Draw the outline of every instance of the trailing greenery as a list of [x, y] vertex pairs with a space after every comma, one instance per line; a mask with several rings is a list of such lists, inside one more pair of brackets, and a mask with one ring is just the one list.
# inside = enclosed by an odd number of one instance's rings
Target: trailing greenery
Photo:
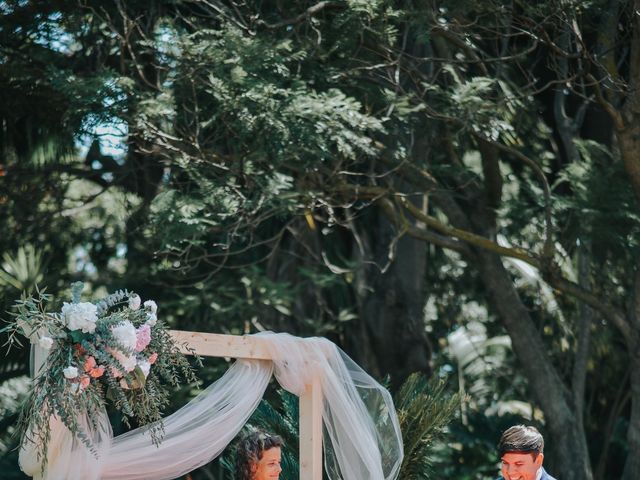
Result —
[[45, 364], [36, 367], [32, 386], [20, 412], [17, 431], [20, 437], [29, 439], [36, 447], [37, 458], [41, 463], [43, 473], [46, 469], [46, 456], [51, 438], [51, 418], [59, 419], [94, 455], [98, 454], [90, 434], [100, 430], [99, 419], [93, 414], [104, 411], [109, 400], [121, 414], [127, 426], [132, 419], [139, 425], [147, 425], [153, 442], [160, 443], [163, 435], [162, 414], [169, 402], [168, 386], [176, 388], [183, 381], [197, 384], [197, 376], [164, 325], [157, 319], [155, 302], [147, 301], [142, 309], [140, 297], [131, 292], [118, 291], [99, 301], [97, 305], [80, 301], [84, 284], [77, 282], [72, 285], [72, 304], [64, 303], [61, 313], [49, 313], [51, 296], [38, 291], [35, 296], [24, 297], [16, 302], [13, 320], [2, 330], [8, 334], [8, 347], [19, 343], [18, 335], [23, 335], [48, 353]]

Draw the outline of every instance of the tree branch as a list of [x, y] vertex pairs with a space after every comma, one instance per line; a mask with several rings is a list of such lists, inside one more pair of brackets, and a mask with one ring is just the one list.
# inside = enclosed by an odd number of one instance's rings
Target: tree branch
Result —
[[484, 137], [476, 132], [473, 132], [474, 137], [478, 138], [515, 157], [520, 160], [531, 168], [537, 176], [542, 184], [544, 193], [545, 207], [545, 238], [542, 255], [548, 259], [552, 259], [554, 254], [554, 245], [552, 233], [553, 229], [551, 206], [551, 197], [549, 184], [543, 171], [537, 163], [527, 156], [518, 150], [514, 148]]
[[[557, 267], [552, 263], [552, 259], [542, 259], [525, 249], [518, 247], [504, 247], [483, 236], [447, 225], [421, 211], [407, 199], [405, 195], [399, 195], [384, 187], [351, 185], [345, 184], [336, 187], [335, 191], [344, 194], [354, 195], [360, 199], [373, 199], [378, 200], [392, 195], [400, 203], [411, 216], [420, 221], [440, 234], [451, 237], [475, 247], [492, 252], [500, 256], [518, 259], [536, 268], [541, 274], [543, 279], [556, 290], [582, 302], [599, 312], [616, 327], [625, 338], [630, 339], [632, 331], [631, 326], [627, 321], [624, 312], [612, 305], [601, 301], [596, 294], [565, 278], [559, 273]], [[419, 229], [425, 240], [431, 237], [425, 233], [427, 229]], [[441, 246], [448, 248], [442, 240], [438, 238]], [[413, 232], [417, 237], [418, 232]]]
[[382, 199], [375, 203], [383, 212], [391, 222], [399, 228], [403, 229], [407, 234], [414, 238], [425, 241], [443, 248], [458, 252], [466, 257], [472, 257], [473, 255], [466, 244], [446, 236], [441, 235], [423, 228], [419, 228], [411, 224], [401, 217], [394, 208], [392, 202], [387, 199]]
[[310, 18], [319, 12], [327, 8], [339, 7], [339, 3], [328, 1], [322, 1], [310, 7], [304, 12], [295, 17], [270, 24], [262, 20], [258, 20], [256, 23], [264, 26], [268, 29], [275, 29], [300, 23]]
[[481, 156], [482, 166], [488, 210], [490, 211], [492, 227], [495, 231], [496, 225], [496, 210], [500, 207], [502, 199], [503, 179], [500, 170], [498, 151], [496, 147], [483, 140], [478, 139], [478, 146]]
[[594, 88], [597, 100], [600, 105], [611, 118], [613, 122], [614, 126], [617, 131], [622, 131], [625, 127], [625, 123], [621, 113], [605, 98], [600, 87], [600, 83], [592, 74], [588, 74], [587, 79], [591, 82], [591, 86]]
[[479, 67], [483, 75], [488, 76], [489, 74], [487, 68], [484, 63], [473, 49], [467, 42], [469, 40], [462, 39], [451, 30], [440, 27], [433, 27], [430, 31], [431, 34], [435, 36], [440, 36], [465, 52], [468, 57]]
[[625, 339], [631, 338], [632, 329], [625, 317], [624, 312], [611, 305], [603, 302], [593, 293], [559, 275], [545, 276], [545, 281], [557, 290], [583, 302], [602, 314], [608, 320], [618, 329]]
[[495, 253], [499, 255], [521, 260], [539, 269], [542, 267], [540, 261], [526, 250], [518, 247], [505, 247], [498, 244], [483, 236], [467, 231], [446, 225], [434, 218], [425, 214], [416, 207], [404, 197], [399, 197], [398, 200], [411, 215], [433, 229], [441, 233], [463, 241], [469, 244]]

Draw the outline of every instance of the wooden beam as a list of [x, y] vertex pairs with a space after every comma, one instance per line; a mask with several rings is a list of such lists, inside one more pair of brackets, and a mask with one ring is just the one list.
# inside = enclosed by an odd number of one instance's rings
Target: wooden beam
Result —
[[315, 378], [312, 384], [308, 385], [306, 391], [300, 396], [299, 403], [299, 476], [300, 480], [322, 480], [323, 450], [322, 440], [323, 436], [322, 425], [323, 395], [319, 379]]
[[[323, 395], [319, 379], [316, 376], [299, 399], [299, 464], [300, 480], [322, 480], [323, 461], [322, 430]], [[191, 348], [197, 354], [203, 356], [271, 360], [265, 340], [254, 336], [243, 336], [205, 333], [188, 331], [171, 330], [170, 334], [179, 346], [183, 354], [192, 354]]]
[[197, 354], [202, 356], [219, 357], [240, 358], [270, 360], [271, 358], [263, 339], [253, 336], [244, 336], [206, 333], [187, 331], [171, 330], [170, 333], [174, 340], [180, 345], [182, 353], [187, 354], [192, 353], [186, 348], [192, 348]]

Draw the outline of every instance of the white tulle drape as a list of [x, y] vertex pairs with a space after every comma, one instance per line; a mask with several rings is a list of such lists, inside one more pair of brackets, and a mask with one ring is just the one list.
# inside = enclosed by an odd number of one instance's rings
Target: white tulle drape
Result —
[[304, 392], [305, 387], [315, 375], [320, 381], [324, 402], [323, 414], [325, 458], [325, 468], [330, 479], [358, 480], [362, 479], [389, 480], [396, 478], [403, 458], [402, 438], [394, 406], [389, 392], [371, 377], [334, 344], [328, 340], [321, 338], [302, 339], [285, 334], [259, 334], [260, 338], [269, 339], [268, 347], [275, 366], [275, 377], [283, 388], [299, 396]]
[[[223, 376], [182, 408], [164, 419], [165, 434], [160, 446], [153, 445], [147, 429], [143, 427], [113, 438], [106, 412], [91, 412], [101, 427], [96, 431], [89, 430], [99, 451], [97, 458], [75, 439], [58, 419], [51, 418], [52, 436], [47, 456], [48, 464], [44, 477], [40, 475], [40, 463], [35, 456], [35, 446], [25, 437], [20, 452], [20, 466], [26, 474], [42, 480], [81, 478], [88, 480], [171, 480], [204, 465], [220, 454], [239, 432], [259, 403], [273, 373], [282, 387], [299, 396], [315, 377], [320, 381], [324, 402], [323, 409], [325, 468], [330, 480], [392, 480], [396, 478], [403, 458], [402, 440], [396, 413], [389, 393], [329, 340], [318, 338], [303, 339], [284, 334], [265, 333], [257, 335], [268, 347], [272, 360], [237, 360]], [[47, 357], [40, 348], [34, 345], [33, 369], [36, 373]], [[86, 417], [78, 420], [89, 429]]]

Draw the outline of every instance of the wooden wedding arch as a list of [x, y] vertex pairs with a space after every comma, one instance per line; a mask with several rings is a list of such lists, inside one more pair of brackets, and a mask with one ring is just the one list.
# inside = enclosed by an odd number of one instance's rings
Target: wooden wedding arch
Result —
[[[323, 397], [320, 383], [318, 378], [314, 378], [299, 399], [299, 480], [322, 480], [322, 419]], [[170, 335], [181, 345], [183, 354], [191, 354], [190, 349], [201, 356], [272, 360], [262, 338], [251, 336], [243, 336], [172, 330]]]

